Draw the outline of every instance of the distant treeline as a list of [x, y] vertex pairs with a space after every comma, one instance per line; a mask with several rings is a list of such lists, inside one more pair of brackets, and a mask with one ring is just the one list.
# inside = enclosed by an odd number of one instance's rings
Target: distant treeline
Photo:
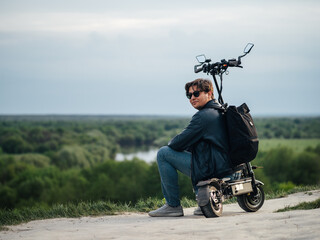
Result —
[[164, 144], [179, 131], [185, 127], [187, 123], [186, 119], [176, 118], [163, 119], [153, 118], [132, 118], [127, 117], [123, 118], [100, 117], [81, 117], [78, 119], [75, 117], [39, 117], [2, 117], [0, 119], [0, 151], [10, 154], [33, 153], [38, 153], [43, 154], [62, 167], [65, 164], [61, 162], [62, 157], [72, 159], [72, 155], [84, 156], [81, 162], [85, 165], [91, 165], [96, 162], [100, 162], [106, 159], [114, 159], [116, 153], [120, 151], [122, 152], [143, 147], [160, 146]]
[[[141, 198], [152, 196], [162, 197], [156, 163], [149, 164], [140, 160], [119, 162], [115, 161], [115, 154], [129, 149], [136, 150], [143, 147], [160, 146], [166, 144], [168, 140], [182, 130], [188, 123], [190, 119], [172, 117], [168, 118], [152, 117], [111, 117], [45, 116], [41, 117], [31, 116], [0, 116], [0, 208], [10, 208], [40, 204], [49, 205], [54, 203], [75, 202], [82, 200], [107, 200], [126, 202], [130, 201], [134, 202]], [[258, 165], [263, 165], [264, 169], [257, 171], [258, 178], [268, 184], [264, 187], [270, 191], [277, 188], [300, 184], [320, 184], [320, 145], [315, 148], [308, 148], [299, 153], [287, 148], [279, 148], [259, 153], [257, 159]], [[254, 120], [261, 138], [320, 138], [320, 118], [263, 118]], [[187, 177], [180, 175], [181, 196], [193, 197], [190, 181]]]
[[256, 118], [254, 119], [256, 127], [258, 132], [259, 138], [264, 139], [276, 138], [293, 139], [316, 138], [320, 138], [320, 117], [298, 118], [277, 118]]
[[[89, 116], [0, 116], [0, 147], [4, 153], [45, 153], [51, 157], [52, 152], [60, 151], [65, 146], [76, 145], [80, 145], [84, 146], [88, 152], [98, 151], [103, 156], [114, 158], [116, 152], [120, 150], [125, 151], [129, 148], [139, 148], [145, 146], [149, 147], [154, 146], [158, 147], [167, 143], [167, 141], [187, 126], [190, 119], [183, 118], [145, 117]], [[255, 122], [258, 132], [259, 138], [284, 138], [289, 139], [293, 138], [297, 139], [306, 138], [320, 138], [320, 117], [312, 117], [308, 118], [256, 118]]]

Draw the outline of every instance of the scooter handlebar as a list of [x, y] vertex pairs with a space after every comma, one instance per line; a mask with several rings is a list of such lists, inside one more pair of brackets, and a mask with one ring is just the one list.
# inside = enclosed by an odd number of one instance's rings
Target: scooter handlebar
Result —
[[199, 73], [199, 72], [203, 71], [203, 65], [195, 65], [194, 67], [194, 71], [195, 73]]
[[[211, 63], [213, 64], [208, 63], [204, 63], [197, 65], [194, 66], [194, 72], [197, 73], [201, 72], [205, 72], [206, 73], [211, 71], [209, 70], [218, 69], [225, 69], [225, 70], [229, 67], [236, 67], [243, 68], [241, 65], [241, 60], [233, 59], [231, 59], [227, 61], [223, 59], [221, 62]], [[219, 72], [218, 70], [217, 72]]]
[[228, 60], [228, 66], [231, 67], [240, 67], [241, 62], [236, 60], [237, 59], [232, 59]]
[[205, 73], [206, 73], [211, 69], [213, 65], [209, 63], [203, 63], [199, 65], [195, 65], [194, 68], [195, 73], [201, 72], [201, 71]]

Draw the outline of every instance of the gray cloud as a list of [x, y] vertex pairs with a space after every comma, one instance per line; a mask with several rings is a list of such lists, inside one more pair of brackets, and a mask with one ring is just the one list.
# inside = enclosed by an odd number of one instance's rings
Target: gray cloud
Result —
[[219, 3], [207, 0], [201, 4], [189, 1], [185, 2], [154, 1], [94, 1], [89, 3], [85, 1], [27, 1], [7, 1], [0, 4], [0, 114], [28, 113], [153, 114], [190, 114], [194, 112], [186, 100], [183, 91], [184, 83], [198, 77], [206, 75], [192, 73], [196, 55], [204, 53], [213, 60], [238, 56], [248, 41], [256, 43], [253, 51], [243, 61], [244, 69], [232, 69], [224, 81], [224, 97], [229, 103], [240, 104], [244, 101], [249, 102], [256, 114], [320, 114], [317, 104], [320, 99], [318, 92], [320, 85], [318, 81], [319, 73], [318, 67], [320, 50], [319, 46], [320, 34], [317, 30], [320, 20], [320, 4], [316, 1], [294, 1], [289, 4], [283, 1], [259, 2], [255, 1]]

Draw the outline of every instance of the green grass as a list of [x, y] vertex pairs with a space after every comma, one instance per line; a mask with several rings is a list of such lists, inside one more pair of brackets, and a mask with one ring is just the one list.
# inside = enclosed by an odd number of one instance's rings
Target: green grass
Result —
[[320, 139], [260, 139], [259, 144], [259, 150], [263, 151], [267, 151], [273, 148], [276, 148], [282, 146], [288, 147], [293, 149], [298, 152], [302, 152], [305, 148], [310, 147], [314, 148], [315, 147], [320, 144]]
[[[131, 203], [119, 204], [108, 201], [89, 202], [85, 202], [61, 204], [56, 204], [50, 207], [39, 206], [28, 208], [19, 208], [11, 210], [5, 209], [0, 209], [0, 230], [6, 230], [5, 226], [10, 225], [14, 225], [35, 220], [57, 218], [77, 218], [87, 216], [91, 216], [114, 215], [126, 212], [148, 212], [158, 208], [164, 204], [164, 199], [152, 198], [140, 199], [137, 203], [133, 204]], [[296, 187], [288, 191], [279, 191], [270, 194], [266, 194], [266, 199], [284, 197], [290, 194], [298, 192], [306, 192], [320, 188], [320, 186], [305, 186], [303, 187]], [[195, 207], [197, 206], [197, 202], [186, 198], [182, 198], [181, 203], [184, 208]], [[236, 197], [225, 202], [225, 204], [236, 202]]]
[[311, 186], [295, 186], [294, 188], [287, 190], [280, 190], [273, 192], [267, 193], [265, 197], [267, 201], [268, 200], [271, 199], [287, 197], [290, 194], [292, 194], [300, 192], [305, 192], [309, 194], [311, 192], [309, 191], [320, 189], [320, 186], [318, 185], [315, 185]]
[[56, 204], [50, 207], [39, 206], [28, 208], [19, 208], [11, 210], [0, 210], [0, 226], [18, 224], [24, 222], [41, 219], [57, 218], [68, 217], [74, 218], [75, 217], [79, 217], [91, 215], [91, 216], [100, 215], [112, 215], [121, 210], [122, 212], [127, 206], [120, 206], [110, 202], [106, 202], [101, 201], [93, 203], [87, 202], [81, 202], [77, 204], [72, 203], [64, 204]]
[[[144, 200], [140, 200], [135, 204], [128, 203], [120, 204], [113, 203], [109, 201], [87, 202], [60, 204], [56, 204], [50, 207], [39, 206], [28, 208], [19, 208], [11, 210], [5, 209], [0, 209], [0, 230], [4, 230], [7, 229], [3, 226], [10, 225], [14, 225], [34, 220], [57, 218], [75, 218], [87, 216], [91, 216], [114, 215], [123, 213], [128, 212], [148, 212], [157, 208], [161, 207], [164, 203], [163, 199], [152, 198], [148, 198]], [[198, 206], [195, 200], [191, 200], [186, 198], [182, 198], [181, 202], [182, 206], [186, 208]]]
[[317, 199], [317, 200], [310, 202], [303, 202], [297, 205], [290, 207], [292, 206], [288, 206], [282, 209], [277, 210], [276, 212], [283, 212], [295, 210], [308, 210], [313, 209], [320, 208], [320, 198]]

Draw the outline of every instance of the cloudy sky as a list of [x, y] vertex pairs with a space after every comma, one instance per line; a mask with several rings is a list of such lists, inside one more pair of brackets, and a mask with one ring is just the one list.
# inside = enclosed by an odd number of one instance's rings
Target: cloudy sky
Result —
[[195, 56], [203, 53], [214, 61], [236, 57], [241, 54], [247, 42], [253, 42], [255, 45], [251, 53], [243, 59], [243, 69], [230, 69], [229, 75], [224, 77], [223, 94], [226, 103], [238, 105], [246, 101], [254, 115], [320, 115], [320, 27], [320, 1], [313, 0], [297, 1], [272, 0], [266, 1], [224, 1], [204, 0], [200, 1], [146, 0], [121, 0], [117, 1], [101, 0], [50, 0], [0, 0], [0, 114], [112, 114], [191, 115], [195, 112], [185, 97], [184, 88], [185, 83], [199, 77], [208, 77], [202, 73], [194, 74], [193, 67], [196, 63]]

